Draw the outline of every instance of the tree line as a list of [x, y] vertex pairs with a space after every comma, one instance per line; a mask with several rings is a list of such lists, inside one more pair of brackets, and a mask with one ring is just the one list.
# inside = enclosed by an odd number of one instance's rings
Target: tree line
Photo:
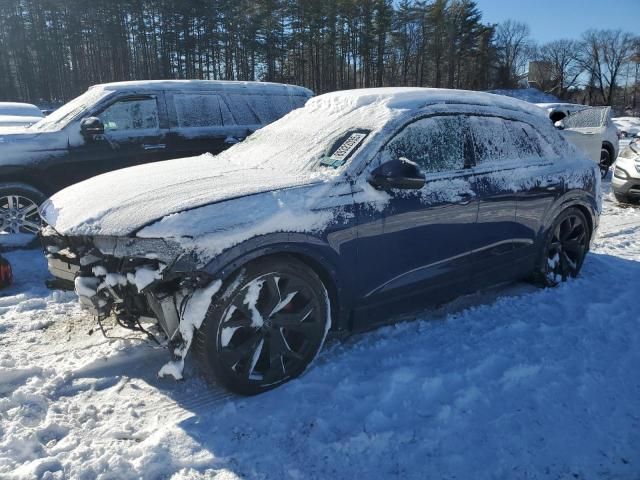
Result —
[[485, 23], [474, 0], [144, 0], [112, 0], [94, 3], [83, 0], [0, 0], [0, 100], [20, 100], [40, 103], [65, 101], [83, 92], [89, 85], [120, 80], [184, 78], [275, 81], [306, 86], [317, 93], [350, 88], [386, 86], [424, 86], [483, 90], [522, 86], [530, 60], [544, 66], [539, 87], [562, 98], [588, 91], [590, 103], [613, 104], [622, 90], [629, 91], [629, 102], [637, 90], [640, 49], [637, 37], [620, 31], [588, 31], [581, 40], [563, 40], [536, 47], [525, 24], [509, 21], [497, 25]]

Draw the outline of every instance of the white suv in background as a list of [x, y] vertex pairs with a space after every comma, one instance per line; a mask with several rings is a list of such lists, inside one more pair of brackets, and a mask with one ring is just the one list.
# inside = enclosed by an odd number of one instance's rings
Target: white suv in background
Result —
[[614, 195], [618, 201], [626, 203], [633, 201], [640, 201], [640, 141], [636, 140], [630, 144], [621, 152], [616, 161], [612, 181], [612, 188]]
[[603, 179], [619, 154], [618, 129], [612, 120], [609, 107], [592, 107], [584, 105], [567, 103], [539, 103], [538, 106], [546, 110], [551, 121], [555, 124], [562, 121], [560, 125], [565, 136], [569, 140], [585, 151], [590, 157], [599, 162]]

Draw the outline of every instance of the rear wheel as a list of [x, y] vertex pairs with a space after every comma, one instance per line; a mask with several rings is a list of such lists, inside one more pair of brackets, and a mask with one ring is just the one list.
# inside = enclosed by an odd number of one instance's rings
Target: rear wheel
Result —
[[601, 154], [599, 166], [602, 180], [604, 179], [608, 173], [610, 167], [612, 163], [611, 153], [605, 148], [601, 148]]
[[234, 392], [247, 395], [257, 394], [275, 387], [301, 374], [320, 350], [330, 324], [328, 298], [323, 283], [311, 268], [291, 257], [269, 257], [252, 263], [230, 281], [213, 302], [201, 327], [196, 334], [196, 346], [201, 369], [207, 377]]
[[548, 233], [536, 271], [536, 279], [539, 284], [551, 287], [565, 281], [569, 278], [576, 278], [582, 267], [588, 249], [591, 232], [585, 216], [581, 211], [575, 208], [571, 208], [564, 211], [557, 217]]
[[20, 183], [6, 183], [0, 185], [0, 233], [19, 234], [33, 235], [34, 238], [40, 227], [40, 220], [38, 208], [45, 198], [44, 194], [35, 188], [29, 185]]

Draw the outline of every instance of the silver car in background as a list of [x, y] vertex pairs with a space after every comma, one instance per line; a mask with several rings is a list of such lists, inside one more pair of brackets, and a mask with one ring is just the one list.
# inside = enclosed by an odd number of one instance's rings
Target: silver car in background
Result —
[[579, 104], [563, 103], [539, 103], [538, 106], [546, 110], [550, 119], [558, 128], [562, 129], [565, 137], [574, 144], [583, 150], [590, 158], [599, 163], [602, 177], [604, 178], [608, 172], [609, 168], [617, 158], [619, 150], [618, 130], [611, 117], [611, 107], [593, 107]]

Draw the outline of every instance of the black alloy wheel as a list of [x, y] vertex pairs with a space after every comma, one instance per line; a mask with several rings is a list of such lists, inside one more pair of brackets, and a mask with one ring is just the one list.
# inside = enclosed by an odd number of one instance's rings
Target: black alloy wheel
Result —
[[272, 257], [251, 264], [223, 289], [214, 301], [201, 328], [196, 335], [196, 346], [202, 370], [208, 378], [237, 393], [248, 395], [257, 394], [275, 387], [301, 374], [319, 351], [324, 341], [329, 324], [328, 298], [323, 284], [314, 271], [304, 264], [290, 257]]
[[569, 278], [575, 278], [579, 274], [589, 247], [590, 235], [590, 229], [584, 214], [578, 209], [572, 208], [565, 211], [557, 218], [549, 232], [545, 246], [540, 271], [541, 283], [546, 286], [555, 286]]

